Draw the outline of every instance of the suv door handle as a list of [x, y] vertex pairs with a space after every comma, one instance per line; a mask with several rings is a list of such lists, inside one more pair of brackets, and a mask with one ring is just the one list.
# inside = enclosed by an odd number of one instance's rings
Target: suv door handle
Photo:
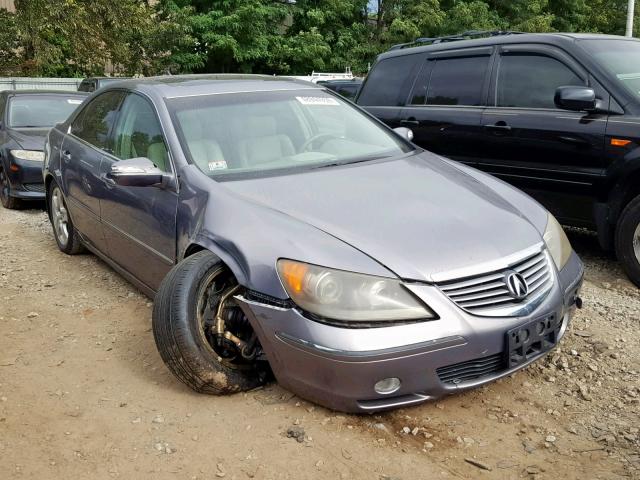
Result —
[[61, 152], [61, 155], [62, 157], [65, 162], [69, 162], [71, 159], [71, 153], [67, 150], [65, 150]]
[[588, 141], [583, 138], [574, 137], [570, 136], [559, 136], [558, 138], [561, 142], [573, 145], [580, 146], [589, 146], [590, 144]]
[[417, 119], [413, 118], [408, 118], [410, 119], [404, 119], [400, 120], [400, 124], [403, 125], [418, 126], [421, 124], [420, 123]]

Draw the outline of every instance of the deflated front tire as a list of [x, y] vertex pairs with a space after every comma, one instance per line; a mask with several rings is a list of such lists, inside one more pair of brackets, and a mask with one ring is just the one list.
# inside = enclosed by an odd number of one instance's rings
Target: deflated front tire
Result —
[[[219, 339], [211, 334], [218, 306], [225, 293], [231, 292], [238, 286], [235, 278], [218, 257], [209, 251], [201, 251], [187, 258], [174, 267], [163, 281], [155, 299], [153, 313], [153, 331], [156, 344], [163, 361], [177, 378], [197, 392], [212, 394], [224, 394], [256, 388], [264, 383], [268, 370], [266, 362], [248, 360], [233, 349], [235, 345], [226, 338]], [[233, 310], [224, 309], [223, 315], [234, 322], [236, 330], [234, 334], [236, 340], [251, 342], [252, 331], [248, 323], [243, 323], [244, 316]], [[229, 296], [229, 309], [239, 308], [233, 304], [233, 299]]]

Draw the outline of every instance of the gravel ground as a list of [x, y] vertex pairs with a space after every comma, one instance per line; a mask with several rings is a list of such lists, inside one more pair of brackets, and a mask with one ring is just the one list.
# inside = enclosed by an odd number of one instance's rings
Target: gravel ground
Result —
[[583, 291], [584, 309], [578, 312], [562, 344], [544, 360], [511, 377], [483, 388], [423, 405], [374, 416], [342, 415], [308, 403], [274, 384], [253, 392], [226, 397], [196, 395], [177, 382], [167, 371], [155, 349], [151, 331], [151, 302], [94, 256], [68, 257], [57, 251], [46, 216], [41, 210], [0, 211], [0, 321], [5, 332], [0, 337], [0, 479], [46, 478], [269, 479], [353, 478], [357, 479], [476, 478], [509, 479], [640, 478], [640, 341], [639, 328], [640, 291], [626, 280], [617, 263], [599, 251], [594, 235], [575, 231], [569, 236], [588, 267]]

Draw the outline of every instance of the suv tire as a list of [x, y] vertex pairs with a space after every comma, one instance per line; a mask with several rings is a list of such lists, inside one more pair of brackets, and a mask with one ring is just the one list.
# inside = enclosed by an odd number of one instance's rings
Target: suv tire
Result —
[[262, 367], [265, 362], [236, 365], [230, 364], [216, 352], [208, 341], [205, 329], [199, 321], [205, 316], [198, 312], [201, 298], [209, 292], [209, 286], [217, 274], [231, 275], [227, 268], [219, 258], [211, 252], [204, 250], [191, 255], [176, 265], [164, 279], [155, 297], [152, 322], [154, 337], [159, 352], [165, 364], [178, 379], [197, 392], [211, 394], [225, 394], [253, 389], [263, 384], [267, 376], [267, 370]]
[[640, 196], [636, 196], [624, 209], [617, 224], [615, 239], [615, 247], [617, 258], [621, 263], [624, 270], [630, 279], [636, 286], [640, 287]]

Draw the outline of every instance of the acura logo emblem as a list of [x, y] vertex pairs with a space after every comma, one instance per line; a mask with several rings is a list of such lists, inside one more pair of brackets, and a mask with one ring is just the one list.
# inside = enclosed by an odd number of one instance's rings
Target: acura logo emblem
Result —
[[525, 279], [520, 273], [514, 272], [508, 272], [505, 277], [505, 282], [510, 295], [517, 300], [522, 300], [526, 298], [529, 292], [529, 289]]

